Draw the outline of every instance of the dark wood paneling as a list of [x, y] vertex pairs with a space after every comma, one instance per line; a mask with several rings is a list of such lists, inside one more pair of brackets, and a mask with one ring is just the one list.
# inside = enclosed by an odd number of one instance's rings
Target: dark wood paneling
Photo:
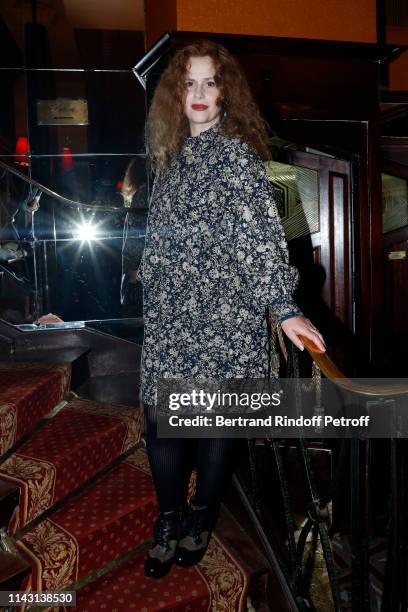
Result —
[[350, 214], [349, 189], [348, 185], [350, 178], [347, 174], [341, 174], [334, 172], [329, 172], [329, 202], [330, 236], [331, 251], [330, 256], [332, 310], [339, 319], [349, 327], [351, 322], [350, 279], [351, 274], [350, 267], [350, 228], [349, 224]]
[[[338, 208], [334, 203], [341, 196], [333, 194], [330, 189], [341, 189], [341, 183], [334, 181], [330, 186], [321, 174], [320, 194], [321, 202], [328, 202], [331, 196], [333, 202], [332, 217], [328, 217], [328, 211], [321, 210], [322, 236], [321, 240], [322, 262], [330, 261], [329, 243], [336, 249], [342, 249], [338, 246], [342, 239], [353, 239], [354, 247], [353, 255], [349, 244], [348, 280], [340, 289], [334, 276], [340, 274], [341, 262], [334, 251], [331, 265], [323, 264], [327, 275], [323, 295], [326, 302], [335, 314], [342, 313], [339, 318], [352, 328], [351, 321], [355, 319], [354, 331], [358, 344], [355, 355], [361, 375], [382, 375], [384, 348], [384, 319], [382, 247], [381, 161], [379, 147], [379, 113], [375, 112], [368, 121], [356, 122], [289, 120], [279, 122], [276, 126], [279, 136], [294, 142], [300, 142], [311, 147], [322, 148], [328, 152], [349, 158], [353, 171], [353, 178], [347, 182], [348, 188], [353, 190], [353, 209], [348, 209], [349, 218], [343, 222], [349, 227], [349, 233], [345, 234]], [[345, 306], [346, 302], [351, 303], [351, 291], [354, 291], [355, 316]], [[322, 158], [321, 168], [328, 167], [331, 158]], [[342, 176], [343, 171], [332, 167], [330, 172]], [[325, 244], [325, 237], [329, 236], [330, 231], [332, 235]], [[349, 297], [341, 296], [342, 289]], [[355, 275], [351, 277], [351, 264]]]
[[381, 139], [382, 165], [382, 171], [386, 173], [392, 174], [403, 177], [408, 178], [408, 137], [392, 138], [383, 136]]
[[330, 353], [340, 368], [349, 373], [353, 371], [352, 355], [354, 350], [353, 343], [353, 308], [351, 240], [352, 218], [351, 163], [345, 160], [336, 159], [298, 151], [286, 150], [281, 153], [281, 158], [288, 163], [313, 169], [318, 172], [320, 232], [290, 242], [291, 259], [299, 269], [301, 278], [298, 299], [303, 311], [319, 328], [325, 337]]
[[322, 297], [335, 315], [344, 324], [351, 328], [351, 296], [350, 287], [351, 279], [350, 234], [351, 230], [350, 221], [350, 209], [351, 205], [349, 184], [351, 179], [349, 162], [301, 152], [289, 151], [282, 155], [288, 163], [313, 169], [318, 172], [320, 207], [320, 229], [319, 236], [313, 233], [314, 239], [312, 247], [316, 256], [318, 252], [319, 263], [324, 269], [326, 278], [322, 292]]
[[389, 253], [397, 251], [404, 251], [408, 254], [408, 227], [404, 227], [384, 235], [383, 255], [385, 284], [384, 297], [385, 305], [387, 340], [385, 347], [387, 375], [406, 377], [407, 373], [406, 354], [406, 348], [408, 341], [408, 317], [407, 313], [408, 295], [408, 256], [404, 259], [389, 259]]
[[361, 43], [286, 37], [263, 36], [206, 32], [171, 31], [172, 41], [176, 47], [182, 46], [198, 38], [204, 38], [214, 40], [223, 44], [229, 49], [231, 53], [252, 55], [257, 54], [280, 54], [286, 56], [297, 55], [301, 57], [314, 57], [319, 58], [323, 57], [332, 59], [339, 58], [347, 60], [358, 59], [362, 61], [376, 63], [380, 61], [390, 61], [399, 55], [401, 49], [395, 45], [380, 45], [373, 43]]
[[[377, 94], [379, 78], [379, 67], [375, 64], [339, 59], [300, 57], [265, 56], [257, 59], [257, 70], [251, 69], [251, 58], [238, 57], [250, 78], [252, 83], [256, 83], [262, 109], [267, 110], [275, 117], [283, 118], [320, 119], [330, 116], [331, 120], [340, 119], [365, 119], [378, 106]], [[325, 87], [320, 87], [324, 81]]]
[[338, 157], [345, 157], [348, 153], [353, 157], [357, 155], [361, 156], [366, 150], [367, 141], [366, 136], [365, 123], [360, 121], [337, 121], [321, 120], [317, 121], [311, 120], [289, 120], [271, 120], [271, 125], [280, 138], [299, 144], [310, 146], [323, 147], [327, 147], [329, 152]]
[[386, 338], [384, 323], [384, 281], [382, 263], [383, 254], [382, 249], [382, 196], [380, 138], [380, 115], [377, 111], [366, 125], [367, 135], [367, 154], [364, 165], [367, 171], [365, 184], [360, 182], [360, 187], [366, 198], [366, 206], [359, 208], [359, 239], [357, 243], [359, 250], [360, 268], [363, 273], [360, 278], [362, 299], [359, 317], [359, 328], [363, 330], [364, 336], [369, 342], [367, 354], [371, 370], [366, 373], [375, 376], [382, 376], [384, 364], [384, 345]]
[[386, 62], [399, 55], [400, 50], [397, 46], [387, 45], [365, 44], [277, 37], [266, 37], [186, 32], [171, 32], [172, 41], [176, 48], [183, 46], [198, 38], [205, 38], [219, 42], [238, 58], [246, 73], [256, 98], [264, 113], [273, 113], [274, 117], [299, 118], [361, 119], [366, 118], [377, 108], [379, 102], [380, 62]]

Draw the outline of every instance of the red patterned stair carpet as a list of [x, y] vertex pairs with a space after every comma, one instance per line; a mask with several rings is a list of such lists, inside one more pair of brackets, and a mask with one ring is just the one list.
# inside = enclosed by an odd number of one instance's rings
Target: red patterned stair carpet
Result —
[[[144, 448], [140, 449], [90, 488], [23, 537], [16, 545], [34, 569], [28, 587], [33, 590], [58, 591], [87, 576], [95, 570], [149, 539], [157, 509], [153, 485]], [[138, 610], [142, 612], [161, 610], [176, 612], [202, 610], [229, 612], [244, 610], [249, 578], [215, 536], [205, 557], [198, 566], [188, 569], [173, 568], [168, 576], [160, 581], [147, 580], [143, 574], [143, 555], [118, 567], [105, 576], [78, 591], [77, 610], [109, 610]]]
[[155, 581], [144, 577], [143, 567], [145, 555], [143, 554], [81, 590], [77, 594], [76, 612], [94, 612], [98, 610], [106, 610], [110, 612], [154, 612], [158, 611], [185, 612], [211, 611], [216, 612], [234, 612], [246, 610], [246, 599], [248, 579], [245, 573], [223, 545], [216, 533], [211, 541], [205, 557], [198, 565], [192, 568], [179, 568], [175, 566], [165, 578]]
[[122, 463], [89, 488], [52, 515], [27, 534], [17, 543], [17, 547], [26, 555], [33, 567], [31, 581], [33, 590], [58, 591], [134, 547], [149, 539], [151, 526], [155, 512], [155, 499], [150, 476], [138, 468], [133, 462], [129, 460]]
[[71, 366], [67, 364], [40, 364], [5, 362], [0, 362], [0, 455], [6, 451], [27, 432], [43, 417], [49, 413], [63, 398], [69, 390], [71, 373]]
[[8, 532], [15, 532], [42, 512], [51, 506], [111, 462], [120, 454], [139, 442], [143, 426], [143, 416], [141, 410], [123, 406], [97, 403], [92, 401], [76, 399], [65, 407], [10, 457], [0, 468], [0, 479], [17, 484], [20, 488], [20, 504], [11, 521]]

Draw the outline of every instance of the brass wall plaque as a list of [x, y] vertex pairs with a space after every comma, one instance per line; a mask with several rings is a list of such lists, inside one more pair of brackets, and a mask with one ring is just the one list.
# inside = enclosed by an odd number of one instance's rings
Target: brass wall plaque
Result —
[[37, 100], [37, 125], [89, 125], [88, 114], [88, 109], [87, 100], [83, 99], [58, 98], [53, 100]]
[[388, 253], [388, 259], [391, 260], [399, 260], [406, 259], [407, 257], [407, 252], [405, 251], [392, 251]]

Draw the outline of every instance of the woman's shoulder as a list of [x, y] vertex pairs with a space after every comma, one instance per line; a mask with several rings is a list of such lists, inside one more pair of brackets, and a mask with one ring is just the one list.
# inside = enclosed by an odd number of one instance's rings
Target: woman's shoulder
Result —
[[225, 149], [231, 152], [244, 157], [255, 158], [259, 158], [257, 151], [241, 136], [233, 136], [225, 134], [221, 132], [219, 134], [219, 138], [222, 145]]
[[241, 136], [229, 136], [220, 134], [220, 151], [223, 163], [234, 173], [249, 173], [263, 174], [265, 171], [264, 163], [256, 150]]

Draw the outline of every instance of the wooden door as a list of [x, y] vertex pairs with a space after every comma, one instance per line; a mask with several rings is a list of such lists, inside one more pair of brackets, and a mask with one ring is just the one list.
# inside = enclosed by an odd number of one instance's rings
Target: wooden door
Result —
[[[347, 353], [353, 342], [354, 322], [353, 251], [352, 162], [317, 153], [309, 153], [293, 150], [284, 150], [279, 157], [279, 163], [268, 164], [269, 175], [276, 189], [280, 213], [289, 244], [292, 262], [298, 267], [300, 274], [300, 284], [297, 299], [304, 312], [321, 330], [332, 349], [332, 354], [339, 366], [346, 369]], [[284, 168], [293, 170], [285, 174]]]

